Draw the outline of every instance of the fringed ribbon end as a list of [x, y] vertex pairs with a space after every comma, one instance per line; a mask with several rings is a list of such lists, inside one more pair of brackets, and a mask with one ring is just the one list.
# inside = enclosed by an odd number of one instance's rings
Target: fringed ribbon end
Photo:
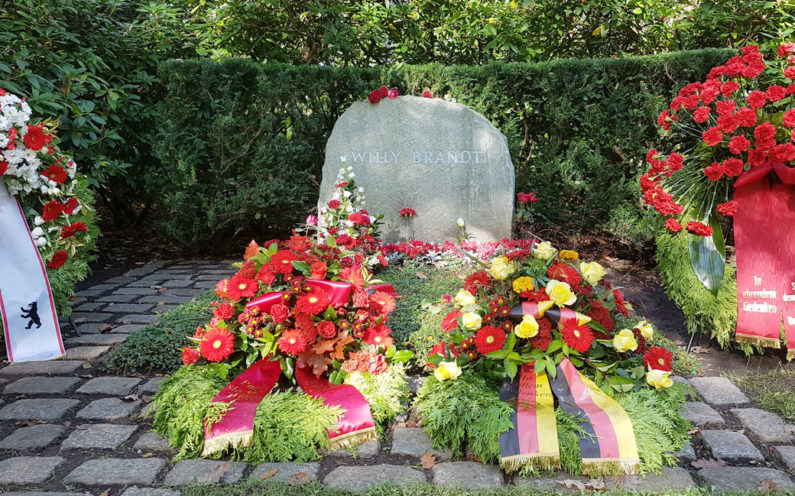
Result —
[[534, 454], [523, 454], [504, 457], [501, 460], [501, 464], [507, 474], [527, 468], [531, 468], [534, 470], [544, 470], [548, 471], [553, 469], [560, 468], [560, 458], [558, 453], [536, 453]]
[[601, 458], [585, 459], [582, 460], [582, 475], [614, 475], [618, 474], [631, 475], [639, 474], [640, 462], [639, 458]]
[[253, 441], [253, 430], [245, 430], [247, 431], [242, 431], [225, 434], [205, 440], [202, 456], [205, 457], [225, 450], [230, 447], [233, 448], [237, 448], [251, 445]]
[[741, 334], [737, 333], [736, 336], [736, 341], [741, 344], [748, 344], [750, 345], [766, 347], [778, 349], [781, 347], [780, 339], [778, 338], [763, 337], [750, 335]]
[[329, 450], [340, 450], [353, 448], [368, 441], [375, 440], [377, 439], [377, 435], [375, 427], [371, 427], [359, 430], [337, 436], [329, 439]]
[[791, 361], [791, 360], [795, 359], [795, 349], [789, 349], [787, 355], [787, 361]]

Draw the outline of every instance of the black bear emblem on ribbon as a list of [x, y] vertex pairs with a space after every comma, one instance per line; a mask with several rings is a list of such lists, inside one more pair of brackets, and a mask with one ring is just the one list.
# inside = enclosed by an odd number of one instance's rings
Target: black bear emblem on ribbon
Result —
[[22, 312], [21, 317], [24, 319], [31, 319], [25, 329], [30, 329], [35, 324], [37, 329], [41, 327], [42, 323], [40, 318], [38, 314], [38, 306], [36, 301], [31, 302], [28, 308], [20, 308]]

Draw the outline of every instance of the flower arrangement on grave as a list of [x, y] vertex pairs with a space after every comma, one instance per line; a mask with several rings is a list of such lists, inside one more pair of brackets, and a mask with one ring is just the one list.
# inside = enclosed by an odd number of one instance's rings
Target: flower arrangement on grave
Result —
[[[416, 402], [428, 432], [438, 445], [460, 452], [466, 444], [481, 460], [498, 461], [508, 471], [526, 472], [563, 466], [581, 474], [637, 473], [648, 454], [649, 439], [636, 440], [635, 418], [619, 404], [619, 398], [640, 394], [653, 404], [651, 393], [665, 397], [667, 422], [661, 428], [669, 432], [671, 445], [680, 444], [687, 429], [667, 429], [671, 425], [681, 427], [682, 421], [674, 407], [684, 399], [671, 380], [673, 352], [656, 344], [653, 325], [632, 317], [631, 308], [620, 292], [603, 279], [606, 270], [598, 263], [580, 261], [577, 251], [556, 249], [544, 241], [528, 249], [513, 249], [493, 258], [467, 277], [461, 289], [440, 306], [448, 312], [440, 325], [444, 337], [429, 353], [427, 367], [434, 372]], [[481, 396], [501, 382], [500, 403], [486, 406], [493, 427], [456, 427], [445, 424], [455, 417], [440, 397], [447, 397], [449, 391], [475, 387]], [[558, 425], [576, 438], [576, 448], [561, 450], [557, 430]], [[560, 458], [579, 452], [576, 463]], [[577, 428], [571, 426], [572, 418], [578, 419]], [[460, 432], [457, 439], [451, 432]]]

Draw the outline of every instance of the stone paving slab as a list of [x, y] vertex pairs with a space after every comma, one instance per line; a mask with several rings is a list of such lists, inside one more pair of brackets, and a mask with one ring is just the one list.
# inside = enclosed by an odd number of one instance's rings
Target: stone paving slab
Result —
[[146, 382], [138, 386], [138, 392], [148, 394], [155, 394], [159, 390], [160, 384], [165, 381], [168, 377], [155, 377], [150, 379]]
[[46, 394], [64, 394], [82, 381], [75, 377], [38, 377], [34, 376], [21, 378], [6, 386], [4, 390], [4, 394], [25, 394], [29, 395]]
[[[113, 345], [123, 343], [129, 336], [129, 334], [119, 333], [115, 334], [112, 333], [108, 334], [88, 334], [77, 337], [69, 338], [65, 342], [68, 346], [85, 344], [96, 345]], [[1, 369], [0, 374], [5, 370], [6, 369]], [[82, 366], [82, 361], [80, 365]]]
[[98, 311], [102, 308], [106, 306], [106, 303], [102, 302], [92, 302], [88, 303], [84, 303], [75, 307], [74, 307], [73, 311], [78, 312], [93, 312]]
[[68, 360], [50, 360], [48, 361], [37, 361], [13, 363], [1, 369], [0, 370], [0, 375], [4, 376], [19, 375], [27, 376], [38, 375], [56, 375], [71, 374], [82, 368], [84, 361]]
[[299, 464], [291, 462], [281, 462], [279, 463], [265, 463], [258, 466], [251, 473], [250, 478], [258, 480], [273, 480], [294, 483], [303, 483], [317, 480], [317, 475], [320, 468], [320, 463], [314, 462]]
[[95, 334], [100, 333], [110, 325], [111, 327], [112, 324], [100, 323], [82, 323], [77, 326], [81, 334], [86, 333], [91, 334]]
[[55, 469], [66, 460], [60, 456], [48, 457], [34, 457], [22, 456], [7, 459], [0, 461], [0, 484], [12, 484], [19, 485], [40, 483], [50, 478]]
[[75, 322], [79, 324], [84, 322], [93, 323], [99, 323], [106, 322], [111, 319], [114, 315], [113, 313], [99, 312], [75, 312], [71, 316]]
[[5, 449], [22, 450], [43, 448], [50, 445], [66, 431], [66, 427], [61, 425], [47, 424], [39, 424], [17, 429], [10, 435], [0, 441], [0, 449]]
[[746, 436], [739, 432], [720, 430], [703, 430], [701, 434], [705, 444], [711, 451], [714, 458], [721, 459], [728, 462], [745, 462], [752, 461], [763, 462], [764, 458], [760, 451], [756, 448]]
[[135, 387], [141, 382], [141, 378], [127, 377], [98, 377], [89, 380], [76, 391], [79, 394], [97, 394], [117, 396], [124, 396], [130, 394]]
[[[97, 301], [107, 303], [129, 303], [142, 297], [140, 294], [119, 294], [115, 293], [107, 296], [100, 297]], [[147, 291], [147, 294], [151, 294], [151, 292]]]
[[127, 284], [136, 280], [137, 280], [137, 278], [133, 276], [119, 276], [107, 280], [104, 282], [108, 283], [121, 284]]
[[147, 432], [140, 437], [133, 446], [133, 449], [140, 451], [154, 451], [167, 452], [174, 451], [170, 446], [167, 440], [156, 433], [152, 432]]
[[148, 312], [153, 308], [153, 304], [131, 303], [120, 303], [118, 304], [112, 304], [107, 307], [105, 311], [108, 312], [130, 314], [142, 314]]
[[164, 479], [163, 484], [169, 486], [178, 486], [187, 485], [193, 482], [206, 483], [225, 483], [223, 484], [238, 482], [242, 477], [244, 472], [248, 465], [246, 463], [238, 462], [207, 460], [182, 460], [175, 465]]
[[129, 438], [139, 428], [134, 425], [98, 424], [84, 424], [78, 426], [67, 439], [63, 442], [62, 447], [65, 449], [116, 449]]
[[717, 411], [707, 404], [702, 402], [687, 402], [682, 409], [682, 417], [696, 426], [705, 427], [710, 426], [721, 427], [726, 424], [723, 418]]
[[199, 288], [185, 288], [181, 289], [177, 288], [175, 289], [169, 289], [167, 294], [178, 296], [182, 296], [187, 298], [190, 297], [195, 296], [203, 292], [203, 290]]
[[196, 281], [192, 280], [176, 279], [167, 280], [162, 283], [163, 286], [167, 288], [184, 288], [193, 285]]
[[88, 460], [76, 468], [63, 479], [64, 484], [76, 483], [94, 486], [139, 484], [146, 485], [152, 484], [160, 471], [165, 465], [165, 460], [157, 458], [142, 458], [134, 459], [105, 458]]
[[697, 377], [689, 379], [689, 382], [708, 403], [718, 406], [724, 406], [748, 403], [749, 399], [733, 384], [728, 379], [721, 377]]
[[111, 331], [114, 333], [131, 333], [136, 331], [146, 326], [143, 324], [125, 324], [116, 327]]
[[686, 442], [681, 450], [677, 451], [674, 455], [676, 457], [689, 462], [695, 460], [697, 456], [693, 447], [690, 442]]
[[124, 287], [118, 289], [113, 292], [113, 295], [130, 295], [141, 296], [156, 295], [161, 293], [156, 289], [145, 287]]
[[116, 420], [128, 418], [140, 407], [141, 401], [136, 401], [126, 402], [117, 398], [101, 398], [90, 403], [75, 415], [79, 418], [93, 420]]
[[524, 477], [516, 476], [512, 479], [514, 485], [538, 491], [553, 491], [554, 493], [567, 492], [574, 492], [581, 493], [576, 487], [568, 487], [562, 482], [567, 481], [576, 481], [586, 485], [592, 480], [585, 476], [576, 476], [563, 472], [555, 472], [552, 476], [536, 477]]
[[326, 475], [323, 481], [326, 485], [334, 489], [340, 489], [354, 491], [360, 491], [381, 483], [391, 483], [403, 487], [419, 482], [425, 482], [426, 478], [424, 472], [405, 466], [381, 464], [368, 466], [339, 466]]
[[657, 493], [672, 491], [683, 491], [695, 487], [696, 485], [687, 469], [679, 467], [666, 467], [661, 469], [662, 475], [657, 475], [652, 473], [647, 474], [645, 478], [641, 476], [631, 476], [611, 478], [610, 483], [607, 484], [609, 489], [626, 489], [638, 491]]
[[778, 416], [770, 412], [756, 408], [735, 408], [730, 410], [741, 422], [746, 429], [764, 443], [789, 443], [793, 441], [793, 436], [787, 427], [786, 423]]
[[125, 277], [134, 277], [136, 281], [142, 276], [146, 276], [156, 271], [157, 267], [151, 266], [144, 266], [138, 268], [132, 269], [122, 275]]
[[325, 455], [338, 458], [367, 459], [372, 458], [379, 455], [380, 451], [380, 444], [378, 440], [372, 440], [361, 444], [351, 449], [343, 449], [328, 451], [324, 453]]
[[791, 472], [795, 472], [795, 446], [778, 446], [773, 449], [777, 455], [782, 461], [787, 469]]
[[163, 295], [148, 296], [142, 297], [140, 301], [142, 303], [148, 303], [157, 304], [161, 303], [170, 304], [180, 304], [186, 301], [187, 296], [179, 296], [171, 294], [161, 294]]
[[80, 347], [70, 348], [66, 350], [66, 359], [93, 360], [97, 358], [110, 349], [110, 346], [82, 346]]
[[104, 283], [95, 285], [86, 289], [89, 291], [108, 291], [112, 290], [116, 288], [121, 284], [117, 283], [113, 283], [107, 281]]
[[435, 455], [438, 460], [448, 460], [452, 457], [450, 450], [438, 450], [434, 448], [431, 440], [422, 428], [399, 427], [394, 428], [391, 454], [396, 455], [404, 455], [419, 458], [428, 453]]
[[28, 491], [14, 491], [10, 492], [3, 492], [2, 495], [5, 496], [94, 496], [90, 493], [85, 493], [63, 492], [50, 492]]
[[0, 420], [35, 420], [50, 421], [59, 419], [65, 415], [68, 411], [80, 405], [80, 401], [73, 399], [66, 399], [62, 398], [48, 399], [36, 398], [34, 399], [24, 399], [18, 400], [4, 407], [0, 411]]
[[696, 474], [705, 482], [708, 487], [713, 487], [718, 492], [753, 491], [759, 490], [765, 480], [775, 483], [779, 491], [794, 488], [795, 486], [785, 472], [773, 469], [758, 467], [726, 467], [701, 469]]
[[133, 486], [134, 487], [127, 488], [121, 496], [180, 496], [181, 492], [173, 489], [159, 488], [152, 488], [148, 487], [140, 488]]
[[131, 314], [129, 315], [125, 315], [117, 319], [116, 322], [123, 324], [149, 324], [155, 321], [158, 315], [150, 314]]
[[485, 489], [504, 485], [503, 474], [499, 467], [492, 465], [487, 465], [475, 462], [465, 461], [453, 462], [437, 463], [432, 469], [434, 484], [455, 487], [478, 489]]

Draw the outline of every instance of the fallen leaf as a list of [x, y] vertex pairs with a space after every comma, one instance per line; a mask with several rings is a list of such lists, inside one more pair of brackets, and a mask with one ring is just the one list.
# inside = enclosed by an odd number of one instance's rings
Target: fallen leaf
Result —
[[704, 468], [718, 468], [726, 466], [726, 462], [720, 459], [716, 460], [708, 459], [700, 459], [691, 461], [691, 465], [695, 468], [701, 469]]
[[71, 422], [69, 421], [64, 421], [62, 425], [65, 425], [63, 426], [67, 427], [71, 426]]
[[153, 453], [149, 452], [142, 455], [140, 456], [143, 458], [148, 458], [154, 456]]
[[421, 466], [425, 469], [430, 469], [434, 467], [436, 458], [432, 453], [427, 453], [420, 458]]
[[130, 402], [137, 401], [139, 398], [140, 397], [136, 394], [131, 394], [120, 398], [125, 402]]
[[255, 256], [259, 253], [260, 249], [259, 245], [253, 240], [252, 240], [246, 248], [244, 254], [244, 260], [246, 261]]
[[761, 482], [760, 488], [759, 486], [758, 490], [762, 492], [766, 492], [775, 491], [777, 490], [777, 484], [773, 481], [769, 479], [766, 479]]
[[571, 479], [565, 479], [567, 480], [557, 481], [557, 483], [562, 485], [568, 489], [576, 489], [580, 491], [585, 491], [585, 484], [579, 481]]
[[88, 369], [92, 368], [92, 365], [88, 362], [84, 363], [83, 362], [82, 368], [84, 369]]
[[24, 420], [16, 423], [18, 424], [15, 425], [24, 426], [32, 426], [42, 424], [45, 422], [34, 420]]
[[300, 472], [290, 476], [289, 481], [290, 484], [303, 484], [310, 481], [311, 478], [308, 473]]
[[429, 278], [428, 277], [428, 276], [423, 273], [418, 271], [416, 274], [417, 277], [424, 280]]
[[706, 354], [710, 352], [710, 349], [706, 347], [699, 346], [695, 346], [690, 349], [691, 353], [698, 354]]
[[109, 324], [104, 324], [99, 328], [99, 332], [102, 333], [106, 333], [112, 331], [117, 326]]
[[162, 292], [168, 289], [164, 286], [160, 285], [152, 285], [154, 286], [149, 286], [153, 289], [155, 289]]
[[101, 495], [98, 496], [109, 496], [109, 494], [111, 490], [112, 489], [108, 488], [106, 490], [99, 494]]
[[270, 478], [274, 476], [278, 471], [278, 468], [274, 468], [270, 471], [262, 474], [260, 477], [261, 480], [265, 480]]
[[585, 484], [585, 489], [593, 491], [602, 491], [607, 490], [606, 484], [603, 479], [597, 479], [595, 480], [591, 480]]
[[200, 482], [211, 484], [219, 482], [224, 476], [231, 468], [230, 464], [226, 463], [222, 463], [217, 465], [212, 469], [205, 473]]
[[412, 428], [413, 427], [417, 427], [417, 422], [412, 421], [408, 421], [407, 423], [406, 421], [406, 427]]

